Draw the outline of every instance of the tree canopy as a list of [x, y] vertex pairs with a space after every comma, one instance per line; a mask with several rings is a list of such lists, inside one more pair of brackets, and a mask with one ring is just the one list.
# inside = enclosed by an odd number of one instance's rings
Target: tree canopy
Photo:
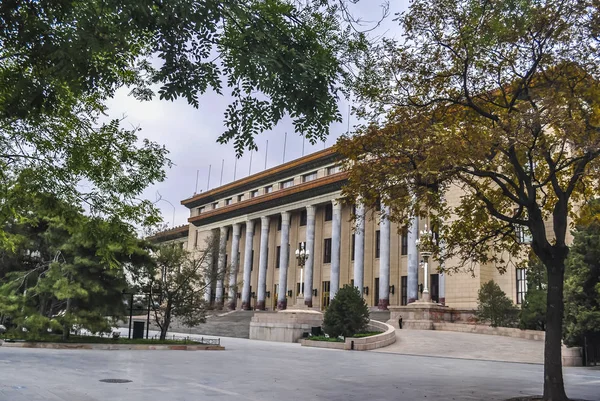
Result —
[[13, 220], [2, 228], [13, 234], [14, 244], [9, 248], [3, 247], [0, 251], [2, 266], [0, 273], [0, 319], [9, 322], [11, 326], [28, 329], [30, 335], [44, 335], [48, 329], [60, 332], [67, 338], [73, 327], [84, 328], [94, 332], [111, 331], [111, 317], [120, 317], [124, 314], [122, 291], [127, 289], [126, 271], [132, 267], [151, 263], [148, 251], [149, 245], [138, 239], [134, 229], [128, 225], [117, 221], [85, 216], [81, 210], [51, 198], [40, 197], [32, 206], [28, 214], [30, 218], [22, 221]]
[[[411, 215], [429, 215], [444, 235], [444, 256], [460, 262], [455, 269], [488, 263], [503, 271], [527, 259], [527, 231], [531, 234], [531, 248], [544, 264], [548, 273], [547, 321], [544, 400], [565, 400], [560, 354], [565, 260], [569, 251], [566, 241], [569, 218], [576, 214], [576, 205], [597, 194], [600, 165], [600, 64], [597, 2], [540, 0], [532, 1], [416, 0], [398, 20], [404, 33], [404, 41], [385, 40], [370, 49], [357, 61], [361, 71], [355, 85], [359, 100], [358, 113], [370, 120], [355, 136], [343, 138], [337, 145], [350, 170], [350, 183], [345, 192], [350, 199], [360, 198], [373, 206], [379, 197], [391, 206], [391, 218], [409, 225]], [[461, 195], [451, 197], [451, 189]]]

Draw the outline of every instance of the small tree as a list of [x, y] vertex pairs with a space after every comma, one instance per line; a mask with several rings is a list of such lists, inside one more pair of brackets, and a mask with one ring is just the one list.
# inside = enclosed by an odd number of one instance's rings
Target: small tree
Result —
[[490, 322], [492, 327], [510, 327], [514, 325], [518, 311], [511, 301], [497, 284], [492, 279], [490, 281], [482, 285], [478, 293], [478, 308], [476, 314], [479, 321]]
[[519, 327], [522, 329], [537, 330], [545, 330], [546, 326], [547, 285], [547, 281], [545, 268], [538, 258], [533, 257], [530, 261], [527, 271], [527, 291], [521, 307]]
[[191, 253], [181, 247], [170, 245], [162, 245], [155, 251], [153, 264], [147, 266], [139, 272], [135, 279], [138, 285], [149, 288], [151, 293], [150, 307], [156, 323], [160, 329], [160, 339], [164, 341], [170, 325], [176, 317], [183, 325], [191, 327], [205, 321], [207, 304], [204, 299], [204, 292], [217, 278], [211, 273], [213, 248], [209, 246], [197, 253]]
[[325, 333], [332, 337], [350, 337], [361, 331], [365, 330], [369, 321], [369, 312], [368, 308], [357, 287], [346, 285], [338, 291], [325, 312], [323, 326]]
[[564, 340], [567, 345], [583, 345], [585, 336], [600, 336], [600, 205], [596, 202], [586, 209], [595, 209], [595, 215], [591, 215], [592, 219], [584, 224], [579, 223], [574, 235], [574, 241], [566, 263], [565, 302]]

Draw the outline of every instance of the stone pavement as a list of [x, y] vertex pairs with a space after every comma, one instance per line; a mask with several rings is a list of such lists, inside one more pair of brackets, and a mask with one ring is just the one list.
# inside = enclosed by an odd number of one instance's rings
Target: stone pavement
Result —
[[[155, 351], [101, 351], [53, 350], [0, 348], [0, 401], [231, 401], [283, 401], [311, 401], [316, 400], [347, 401], [384, 400], [405, 401], [426, 400], [430, 401], [467, 400], [501, 401], [514, 396], [538, 394], [542, 391], [543, 366], [539, 365], [403, 355], [387, 353], [338, 351], [301, 347], [297, 344], [265, 342], [233, 338], [221, 338], [226, 350], [217, 352]], [[564, 370], [567, 389], [570, 397], [600, 401], [600, 370], [581, 368], [568, 368]], [[128, 379], [132, 383], [120, 384], [103, 383], [98, 380], [111, 378]]]
[[544, 342], [517, 338], [479, 334], [443, 331], [423, 330], [396, 330], [396, 342], [390, 346], [372, 351], [377, 352], [427, 356], [495, 361], [543, 364], [543, 354]]

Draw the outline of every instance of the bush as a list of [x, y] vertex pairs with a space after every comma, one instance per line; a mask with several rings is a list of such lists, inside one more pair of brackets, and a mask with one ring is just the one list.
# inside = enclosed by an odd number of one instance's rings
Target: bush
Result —
[[477, 319], [484, 322], [489, 322], [492, 327], [514, 327], [518, 316], [518, 310], [498, 285], [492, 280], [483, 284], [478, 293], [478, 308], [476, 312]]
[[346, 285], [338, 291], [326, 311], [324, 316], [323, 329], [330, 337], [336, 337], [340, 336], [347, 337], [351, 337], [357, 333], [364, 331], [367, 327], [369, 320], [369, 312], [368, 307], [357, 287]]

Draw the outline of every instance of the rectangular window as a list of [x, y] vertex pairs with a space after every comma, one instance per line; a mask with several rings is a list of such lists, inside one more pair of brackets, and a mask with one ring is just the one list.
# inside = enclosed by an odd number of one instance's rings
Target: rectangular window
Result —
[[516, 271], [517, 298], [517, 300], [516, 298], [517, 304], [522, 304], [524, 299], [525, 299], [525, 295], [527, 291], [526, 270], [521, 268], [517, 268]]
[[281, 231], [282, 225], [282, 218], [281, 213], [278, 217], [277, 228], [278, 231]]
[[195, 233], [194, 248], [197, 248], [198, 246], [199, 233], [197, 230]]
[[240, 202], [244, 200], [244, 194], [241, 194], [237, 196], [237, 201]]
[[269, 249], [267, 246], [266, 253], [266, 261], [267, 261], [265, 269], [266, 271], [268, 268], [268, 261]]
[[322, 309], [326, 309], [329, 306], [330, 302], [330, 281], [323, 281], [322, 284]]
[[301, 283], [298, 282], [297, 285], [297, 293], [298, 297], [299, 295], [304, 293], [304, 282], [303, 282], [301, 287]]
[[332, 242], [332, 238], [325, 238], [324, 240], [323, 259], [323, 263], [331, 263]]
[[197, 208], [197, 215], [199, 215], [204, 212], [205, 208], [204, 206]]
[[280, 260], [281, 250], [281, 246], [277, 246], [276, 251], [276, 258], [275, 267], [276, 269], [280, 268]]
[[351, 253], [351, 260], [354, 261], [355, 257], [355, 234], [352, 234], [352, 238]]
[[380, 230], [377, 230], [376, 232], [376, 236], [375, 253], [375, 257], [378, 258], [380, 257]]
[[522, 244], [530, 244], [532, 240], [532, 237], [528, 227], [522, 226], [520, 225], [515, 227], [515, 234], [518, 242]]
[[280, 182], [280, 189], [283, 189], [291, 187], [294, 185], [294, 180], [292, 179], [287, 180], [282, 182]]
[[302, 182], [304, 183], [312, 181], [316, 179], [317, 177], [317, 171], [310, 173], [302, 176]]
[[327, 204], [325, 207], [324, 220], [327, 221], [331, 221], [332, 219], [332, 204]]
[[407, 255], [408, 247], [408, 231], [407, 227], [403, 227], [402, 229], [401, 240], [401, 255]]
[[300, 213], [300, 218], [299, 225], [302, 226], [306, 226], [307, 222], [307, 212], [306, 210], [302, 210]]
[[226, 231], [226, 241], [228, 241], [230, 237], [231, 228], [230, 230], [229, 227]]
[[219, 204], [218, 202], [214, 202], [212, 205], [213, 210], [214, 209], [218, 209], [219, 205]]
[[254, 250], [252, 250], [251, 253], [250, 267], [250, 271], [253, 271], [254, 255]]
[[334, 166], [331, 166], [327, 168], [327, 175], [330, 175], [335, 174], [341, 172], [341, 167], [338, 165]]
[[376, 201], [375, 208], [376, 211], [381, 211], [381, 200], [379, 197]]
[[272, 192], [273, 190], [273, 186], [271, 185], [264, 187], [264, 193], [267, 194]]
[[407, 305], [407, 276], [401, 276], [401, 305]]
[[232, 203], [232, 198], [227, 198], [225, 201], [225, 205], [231, 205]]
[[253, 190], [252, 192], [251, 190], [250, 197], [253, 198], [254, 198], [258, 196], [259, 194], [259, 190]]

